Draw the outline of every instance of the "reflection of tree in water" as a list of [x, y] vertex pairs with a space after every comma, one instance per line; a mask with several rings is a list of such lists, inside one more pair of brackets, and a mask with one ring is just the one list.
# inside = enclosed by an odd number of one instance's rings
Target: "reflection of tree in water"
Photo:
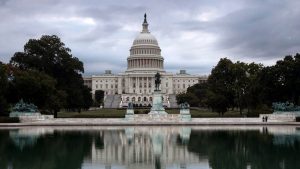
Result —
[[277, 145], [278, 144], [274, 144], [274, 139], [272, 135], [262, 134], [258, 132], [252, 131], [192, 131], [190, 141], [188, 145], [189, 151], [195, 152], [202, 156], [208, 156], [210, 166], [214, 169], [246, 169], [247, 165], [251, 165], [251, 169], [280, 169], [284, 168], [287, 169], [291, 169], [300, 168], [299, 153], [300, 155], [300, 146], [299, 141], [295, 140], [293, 143]]
[[[15, 169], [41, 169], [39, 168], [48, 169], [80, 169], [84, 158], [90, 154], [91, 147], [93, 139], [93, 134], [86, 132], [55, 132], [54, 134], [41, 136], [41, 137], [37, 139], [36, 144], [26, 147], [26, 146], [21, 149], [13, 143], [9, 136], [9, 131], [0, 131], [0, 151], [1, 155], [0, 160], [0, 168], [7, 168], [10, 166]], [[101, 142], [102, 141], [98, 140], [98, 146], [101, 147]]]

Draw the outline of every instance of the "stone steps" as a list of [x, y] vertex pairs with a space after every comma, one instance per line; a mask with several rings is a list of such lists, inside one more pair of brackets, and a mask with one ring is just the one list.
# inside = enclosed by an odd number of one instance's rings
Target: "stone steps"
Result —
[[119, 108], [119, 107], [121, 100], [121, 95], [107, 95], [104, 101], [104, 108]]
[[111, 105], [113, 101], [114, 97], [114, 95], [108, 95], [105, 97], [104, 104], [104, 108], [111, 108]]

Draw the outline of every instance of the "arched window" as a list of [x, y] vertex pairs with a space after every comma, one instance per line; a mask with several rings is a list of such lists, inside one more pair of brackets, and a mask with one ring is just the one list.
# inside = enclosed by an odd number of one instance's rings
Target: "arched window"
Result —
[[140, 102], [141, 101], [141, 97], [138, 97], [138, 101]]
[[132, 97], [132, 102], [135, 102], [135, 97]]
[[146, 102], [147, 101], [147, 97], [144, 97], [144, 101]]
[[149, 100], [152, 101], [152, 97], [150, 97]]

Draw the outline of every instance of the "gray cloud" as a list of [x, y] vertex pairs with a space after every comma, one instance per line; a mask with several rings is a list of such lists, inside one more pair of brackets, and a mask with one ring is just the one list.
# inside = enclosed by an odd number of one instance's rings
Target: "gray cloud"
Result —
[[165, 59], [165, 68], [169, 71], [178, 72], [179, 69], [187, 69], [190, 73], [207, 74], [218, 61], [222, 57], [250, 62], [254, 61], [269, 64], [274, 64], [276, 60], [285, 55], [299, 52], [300, 42], [300, 24], [299, 20], [300, 12], [297, 8], [300, 6], [300, 2], [289, 0], [229, 0], [225, 1], [209, 0], [183, 0], [113, 0], [92, 0], [88, 1], [80, 0], [69, 1], [49, 0], [0, 0], [0, 61], [8, 62], [15, 51], [21, 51], [25, 43], [31, 38], [37, 38], [45, 34], [57, 34], [67, 46], [71, 48], [74, 55], [84, 62], [85, 69], [88, 74], [103, 71], [110, 68], [115, 72], [125, 71], [126, 67], [126, 59], [129, 53], [129, 49], [135, 37], [140, 32], [144, 12], [148, 13], [150, 30], [157, 38], [162, 49], [162, 53]]

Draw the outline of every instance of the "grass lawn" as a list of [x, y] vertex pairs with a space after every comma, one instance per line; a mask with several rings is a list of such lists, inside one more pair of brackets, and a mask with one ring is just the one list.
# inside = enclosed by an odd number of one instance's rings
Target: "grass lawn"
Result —
[[126, 109], [100, 109], [96, 110], [82, 111], [81, 113], [75, 112], [58, 112], [58, 117], [61, 118], [121, 118], [125, 117]]
[[[97, 109], [99, 110], [82, 111], [81, 113], [75, 112], [65, 112], [63, 111], [58, 113], [58, 117], [63, 118], [123, 118], [125, 117], [126, 109]], [[214, 112], [209, 111], [211, 110], [205, 109], [191, 109], [191, 113], [192, 117], [220, 117], [218, 113]], [[235, 111], [229, 111], [225, 113], [223, 117], [241, 117], [238, 111], [234, 110]], [[137, 114], [146, 114], [151, 109], [136, 109], [135, 112]], [[167, 109], [166, 112], [170, 114], [179, 114], [179, 109]]]

